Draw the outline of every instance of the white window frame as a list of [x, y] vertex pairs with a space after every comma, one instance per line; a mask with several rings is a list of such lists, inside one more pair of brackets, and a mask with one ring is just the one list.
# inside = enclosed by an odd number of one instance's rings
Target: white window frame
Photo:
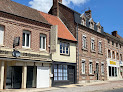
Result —
[[98, 44], [99, 44], [99, 53], [102, 53], [102, 42], [100, 40]]
[[82, 38], [83, 48], [86, 49], [87, 47], [87, 43], [86, 45], [87, 39], [87, 38], [84, 34]]
[[104, 75], [104, 63], [102, 61], [101, 66], [101, 74]]
[[[25, 33], [25, 45], [23, 47], [23, 41], [22, 43], [22, 47], [25, 48], [30, 48], [31, 38], [31, 32], [29, 31], [24, 30], [23, 33]], [[26, 46], [27, 38], [27, 34], [29, 34], [29, 46]], [[22, 37], [23, 37], [23, 36], [22, 35]]]
[[2, 37], [3, 37], [0, 42], [0, 45], [3, 45], [4, 43], [4, 37], [5, 27], [1, 25], [0, 24], [1, 30], [0, 31], [2, 31], [3, 32]]
[[[92, 37], [91, 39], [91, 50], [94, 51], [95, 49], [95, 41]], [[92, 43], [93, 43], [93, 44], [92, 45]]]
[[92, 60], [89, 60], [89, 74], [92, 74], [93, 72], [93, 64]]
[[83, 58], [82, 63], [82, 74], [85, 74], [85, 60]]
[[92, 22], [90, 22], [90, 29], [94, 29], [93, 28], [94, 23]]
[[[40, 42], [40, 50], [46, 50], [46, 35], [42, 34], [40, 34], [40, 39], [41, 37]], [[43, 41], [43, 37], [45, 37], [45, 48], [43, 48], [43, 44], [44, 46]]]
[[[60, 47], [60, 54], [65, 55], [70, 55], [70, 44], [65, 42], [60, 42], [60, 46], [62, 45], [62, 48]], [[68, 46], [68, 54], [67, 52], [66, 48], [67, 49]], [[62, 53], [61, 51], [62, 50]], [[63, 53], [64, 52], [66, 53]]]

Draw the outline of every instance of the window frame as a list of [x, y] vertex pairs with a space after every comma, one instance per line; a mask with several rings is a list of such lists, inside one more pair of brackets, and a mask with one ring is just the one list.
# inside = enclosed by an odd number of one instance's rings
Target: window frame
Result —
[[[67, 43], [67, 42], [62, 42], [62, 41], [60, 41], [60, 55], [70, 55], [70, 43]], [[67, 51], [67, 48], [68, 48], [68, 51]], [[68, 53], [67, 53], [68, 52]]]
[[82, 42], [83, 44], [82, 45], [83, 49], [87, 49], [87, 38], [84, 34], [82, 37]]
[[[95, 41], [92, 37], [91, 39], [91, 50], [94, 51], [95, 51]], [[93, 43], [93, 44], [92, 45], [92, 43]]]
[[104, 63], [101, 63], [101, 74], [104, 75]]
[[[23, 34], [22, 36], [22, 47], [25, 48], [30, 48], [31, 46], [30, 47], [31, 43], [31, 32], [27, 30], [24, 30], [23, 33], [24, 34], [25, 32], [25, 42], [24, 43], [25, 45], [23, 47]], [[27, 34], [29, 34], [29, 44], [28, 42], [29, 46], [25, 46], [27, 45]]]
[[85, 60], [83, 58], [82, 63], [82, 74], [85, 74]]
[[[99, 49], [99, 53], [102, 53], [102, 42], [100, 41], [98, 42], [99, 46], [98, 44], [99, 48], [97, 49]], [[101, 46], [100, 47], [100, 45], [101, 45]]]
[[[45, 34], [40, 34], [40, 47], [39, 45], [40, 50], [47, 50], [46, 49], [46, 41], [47, 39]], [[45, 37], [45, 49], [43, 47], [44, 43], [43, 45], [44, 41], [43, 43], [43, 37]]]
[[93, 74], [93, 63], [90, 59], [89, 62], [89, 74]]

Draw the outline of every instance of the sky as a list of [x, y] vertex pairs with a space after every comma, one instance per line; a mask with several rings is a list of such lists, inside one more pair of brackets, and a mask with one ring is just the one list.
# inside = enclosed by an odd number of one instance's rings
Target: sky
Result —
[[[118, 31], [118, 34], [123, 37], [123, 0], [62, 0], [64, 5], [65, 5], [82, 14], [86, 10], [91, 9], [92, 11], [92, 17], [95, 22], [100, 22], [101, 26], [103, 26], [105, 32], [109, 33], [110, 35], [112, 31]], [[51, 1], [53, 0], [11, 0], [13, 1], [36, 9], [47, 13], [51, 7], [53, 2]]]

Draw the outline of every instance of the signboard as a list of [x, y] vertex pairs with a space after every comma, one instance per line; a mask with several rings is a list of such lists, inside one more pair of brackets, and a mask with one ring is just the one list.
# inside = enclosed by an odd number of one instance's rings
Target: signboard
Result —
[[112, 65], [116, 65], [116, 62], [112, 61], [110, 61], [111, 66]]

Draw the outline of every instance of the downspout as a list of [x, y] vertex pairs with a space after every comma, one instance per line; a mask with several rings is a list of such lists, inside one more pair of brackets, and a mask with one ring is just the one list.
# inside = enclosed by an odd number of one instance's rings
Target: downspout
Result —
[[79, 42], [78, 38], [79, 40], [78, 35], [78, 22], [77, 24], [76, 30], [77, 34], [76, 32], [77, 44], [77, 57], [78, 63], [77, 61], [78, 65], [78, 71], [77, 75], [78, 77], [77, 82], [78, 84], [79, 78]]

